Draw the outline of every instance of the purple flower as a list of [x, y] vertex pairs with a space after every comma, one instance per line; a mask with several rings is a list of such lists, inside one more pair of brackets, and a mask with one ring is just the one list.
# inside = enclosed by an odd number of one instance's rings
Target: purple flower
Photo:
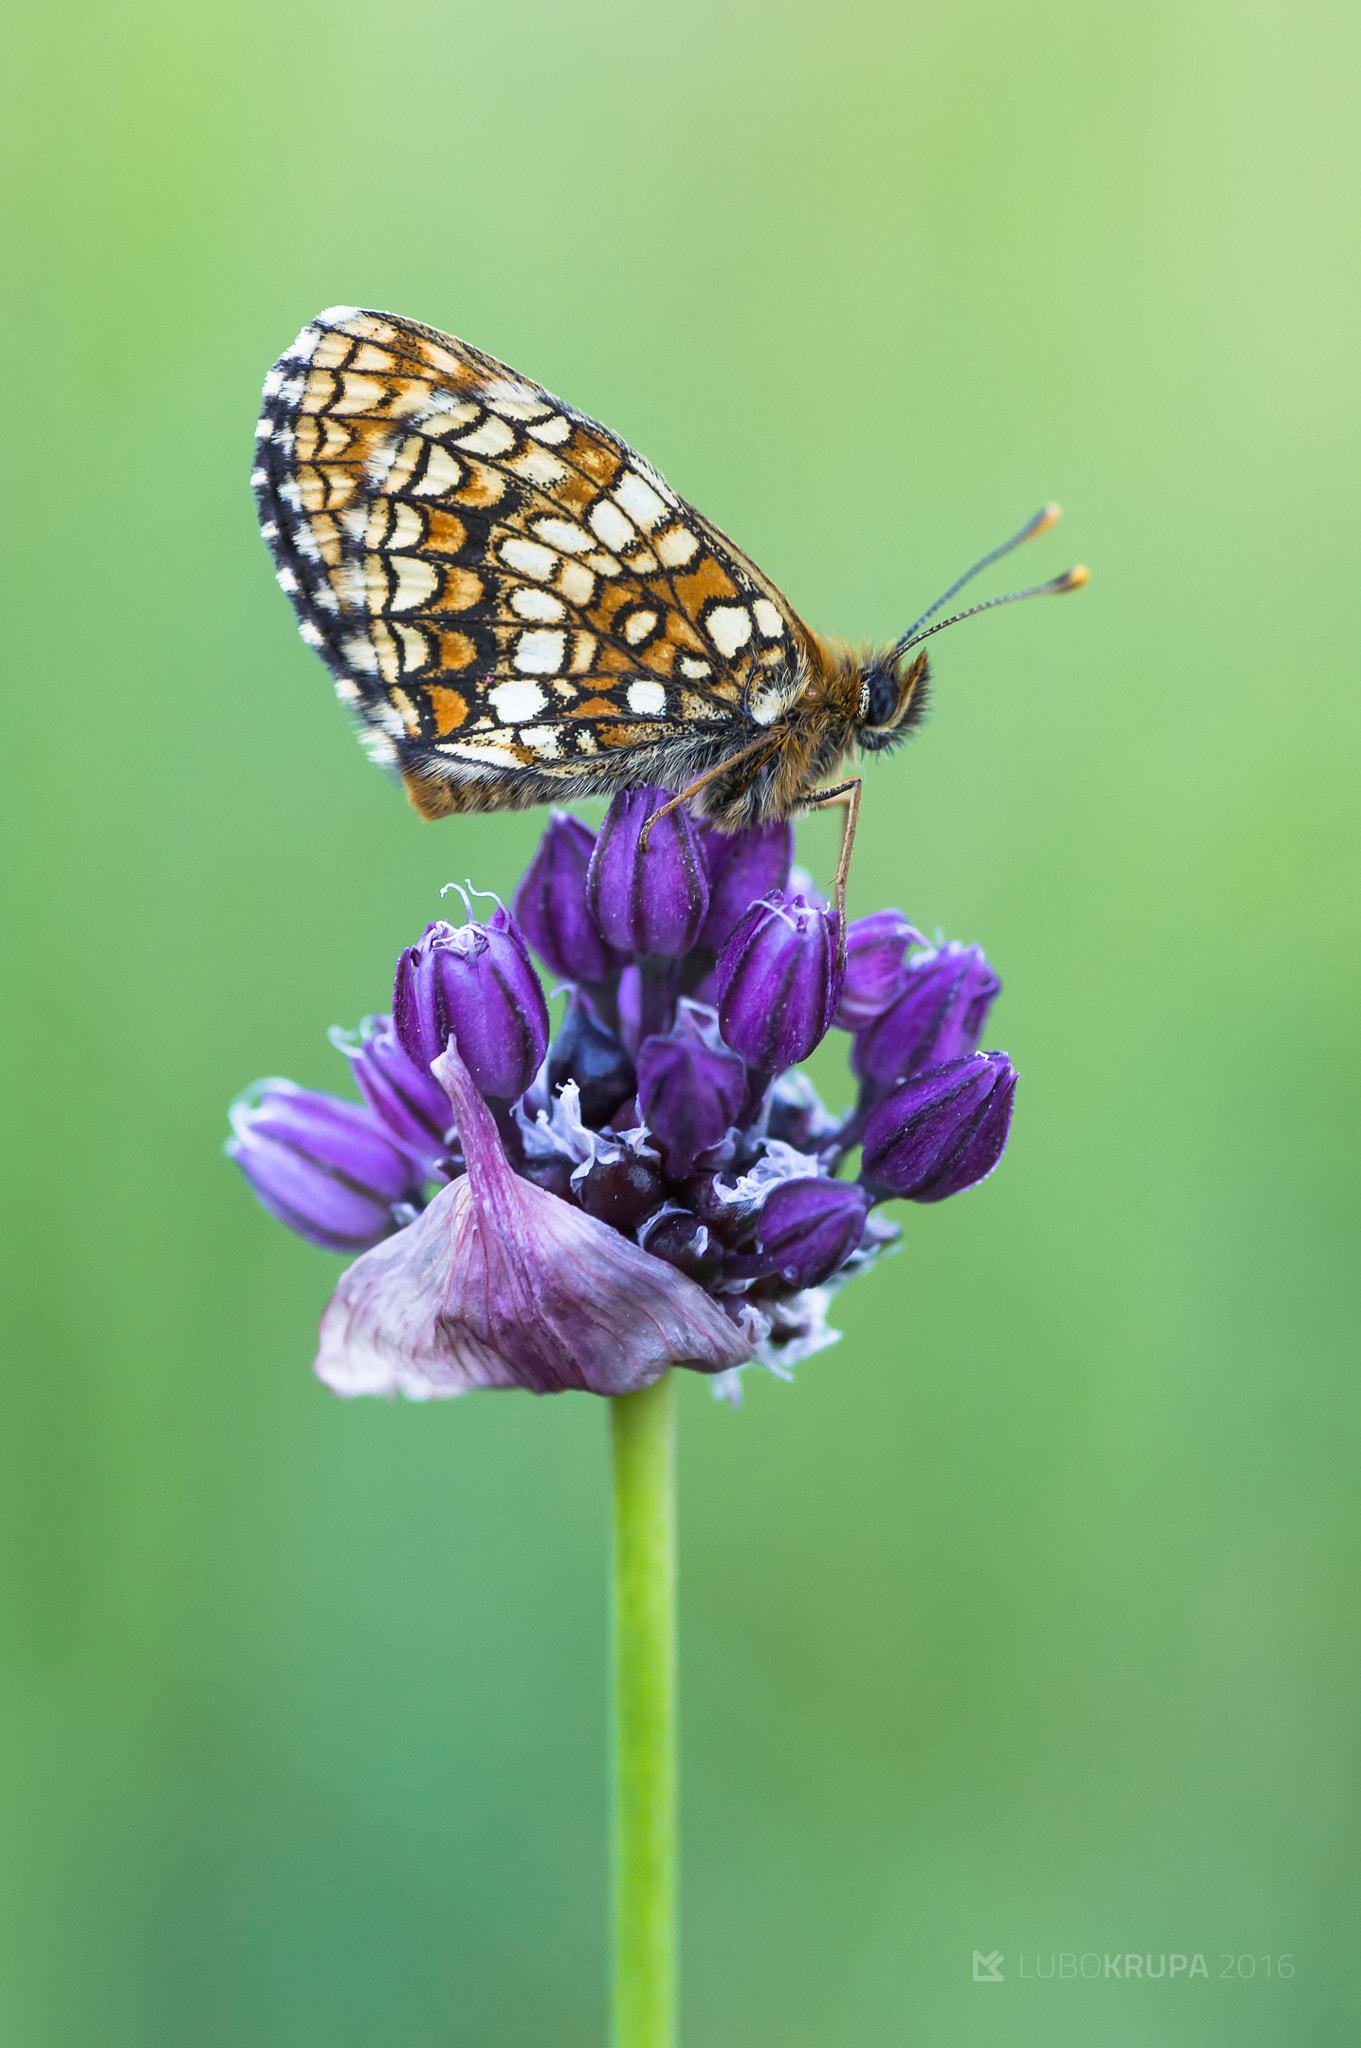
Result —
[[747, 1094], [747, 1072], [742, 1059], [724, 1047], [706, 1045], [694, 1029], [684, 1024], [674, 1034], [646, 1038], [638, 1055], [638, 1099], [641, 1116], [666, 1152], [667, 1176], [678, 1181], [693, 1173], [698, 1155], [719, 1142], [738, 1119]]
[[616, 978], [627, 958], [604, 941], [587, 907], [587, 874], [596, 839], [587, 826], [569, 814], [554, 809], [530, 866], [513, 893], [512, 912], [523, 934], [554, 976], [577, 983], [602, 984]]
[[863, 1179], [873, 1187], [920, 1202], [937, 1202], [982, 1180], [995, 1169], [1007, 1144], [1017, 1076], [1005, 1052], [970, 1053], [918, 1074], [898, 1086], [870, 1112], [863, 1131]]
[[786, 891], [793, 855], [793, 827], [790, 821], [776, 821], [729, 835], [709, 825], [700, 828], [702, 851], [709, 878], [709, 909], [696, 941], [698, 946], [720, 949], [753, 902], [772, 893]]
[[724, 945], [717, 967], [718, 1010], [723, 1039], [760, 1073], [776, 1073], [806, 1057], [828, 1031], [841, 996], [842, 973], [837, 960], [836, 913], [808, 907], [801, 895], [789, 903], [777, 892], [751, 906]]
[[426, 1072], [441, 1055], [451, 1032], [457, 1037], [476, 1086], [485, 1096], [512, 1101], [530, 1085], [543, 1059], [548, 1043], [548, 1014], [542, 990], [523, 939], [510, 914], [500, 905], [485, 924], [472, 921], [456, 928], [442, 920], [428, 926], [420, 941], [400, 956], [394, 990], [393, 1015], [396, 1034], [411, 1060]]
[[671, 798], [665, 789], [646, 787], [619, 793], [612, 802], [592, 852], [587, 882], [587, 901], [598, 931], [610, 946], [644, 955], [681, 956], [692, 948], [709, 908], [709, 887], [697, 833], [683, 807], [668, 813], [651, 832], [645, 854], [640, 839], [646, 821]]
[[926, 944], [924, 938], [897, 909], [886, 909], [850, 922], [847, 931], [845, 980], [834, 1024], [843, 1030], [858, 1031], [869, 1024], [889, 1006], [901, 985], [906, 949]]
[[571, 1079], [580, 1090], [580, 1114], [585, 1125], [603, 1125], [634, 1095], [637, 1084], [635, 1068], [620, 1040], [598, 1020], [578, 990], [570, 996], [563, 1023], [549, 1051], [548, 1082], [552, 1091]]
[[[978, 947], [944, 946], [907, 961], [921, 937], [897, 909], [856, 920], [838, 962], [838, 918], [791, 858], [786, 823], [729, 835], [668, 812], [644, 854], [641, 835], [668, 795], [648, 788], [618, 796], [597, 839], [574, 818], [555, 812], [514, 898], [526, 926], [500, 906], [486, 922], [433, 923], [398, 962], [392, 1017], [367, 1017], [357, 1036], [332, 1031], [366, 1101], [362, 1108], [275, 1081], [234, 1107], [231, 1151], [266, 1207], [320, 1244], [362, 1253], [328, 1309], [317, 1371], [339, 1391], [448, 1395], [479, 1384], [615, 1392], [647, 1384], [673, 1362], [693, 1364], [732, 1400], [747, 1361], [779, 1375], [837, 1338], [825, 1319], [831, 1288], [866, 1270], [899, 1230], [871, 1212], [887, 1194], [936, 1201], [990, 1172], [1006, 1141], [1015, 1077], [1004, 1054], [973, 1054], [999, 982]], [[830, 1114], [799, 1062], [835, 1021], [853, 1031], [852, 1065], [862, 1084], [856, 1109]], [[547, 1008], [525, 938], [572, 985], [559, 1033], [547, 1047]], [[856, 1185], [837, 1178], [863, 1138], [863, 1171]], [[429, 1182], [444, 1183], [422, 1211]]]
[[450, 1094], [468, 1165], [467, 1175], [441, 1190], [410, 1228], [365, 1254], [344, 1274], [322, 1320], [316, 1370], [323, 1382], [344, 1395], [403, 1392], [413, 1398], [449, 1397], [476, 1387], [522, 1387], [542, 1394], [574, 1388], [611, 1396], [648, 1386], [673, 1364], [715, 1374], [749, 1359], [752, 1347], [722, 1311], [692, 1280], [602, 1223], [512, 1172], [492, 1118], [450, 1038], [449, 1050], [432, 1064]]
[[333, 1028], [330, 1034], [332, 1043], [349, 1060], [353, 1077], [368, 1106], [392, 1134], [418, 1155], [432, 1175], [440, 1158], [449, 1151], [447, 1138], [452, 1119], [447, 1096], [427, 1070], [423, 1072], [407, 1055], [396, 1036], [390, 1016], [369, 1016], [362, 1020], [357, 1044], [352, 1035]]
[[798, 1289], [820, 1285], [831, 1277], [860, 1244], [869, 1208], [869, 1194], [856, 1184], [820, 1178], [786, 1180], [773, 1189], [759, 1212], [758, 1243], [763, 1254], [783, 1280]]
[[973, 1050], [982, 1034], [989, 1011], [1002, 985], [979, 947], [951, 944], [912, 960], [903, 971], [899, 991], [882, 1014], [856, 1035], [852, 1049], [852, 1069], [873, 1091], [882, 1092], [897, 1081]]
[[423, 1174], [411, 1152], [395, 1141], [369, 1109], [277, 1078], [259, 1082], [232, 1105], [229, 1114], [234, 1136], [225, 1145], [263, 1206], [306, 1239], [329, 1250], [351, 1253], [369, 1248], [398, 1227], [392, 1205], [419, 1201]]

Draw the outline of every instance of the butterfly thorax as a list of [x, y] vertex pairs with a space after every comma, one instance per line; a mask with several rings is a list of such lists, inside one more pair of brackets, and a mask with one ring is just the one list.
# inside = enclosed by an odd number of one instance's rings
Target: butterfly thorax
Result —
[[[733, 761], [731, 771], [720, 775], [696, 798], [693, 808], [729, 829], [791, 817], [806, 807], [820, 786], [834, 779], [849, 754], [877, 752], [899, 744], [926, 713], [928, 666], [924, 652], [905, 662], [893, 648], [855, 650], [811, 633], [806, 658], [786, 685], [784, 705], [769, 727], [769, 747]], [[679, 776], [683, 763], [671, 764]]]

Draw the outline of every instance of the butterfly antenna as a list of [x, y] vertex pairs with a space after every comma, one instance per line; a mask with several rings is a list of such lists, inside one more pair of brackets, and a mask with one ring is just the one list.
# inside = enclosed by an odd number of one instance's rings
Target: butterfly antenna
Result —
[[895, 655], [900, 657], [911, 648], [938, 632], [963, 620], [995, 607], [1042, 595], [1061, 594], [1082, 587], [1089, 579], [1090, 571], [1083, 565], [1077, 565], [1061, 575], [1040, 585], [1009, 593], [978, 603], [929, 626], [923, 631], [915, 630], [895, 647]]
[[895, 651], [900, 654], [914, 641], [920, 630], [971, 581], [984, 570], [1013, 551], [1022, 544], [1050, 529], [1062, 515], [1060, 505], [1052, 502], [1042, 507], [1018, 532], [976, 562], [961, 576], [921, 615], [901, 638]]

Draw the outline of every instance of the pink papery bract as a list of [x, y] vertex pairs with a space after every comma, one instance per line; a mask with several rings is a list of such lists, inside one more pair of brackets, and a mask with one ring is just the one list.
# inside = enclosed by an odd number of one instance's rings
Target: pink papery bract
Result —
[[416, 1221], [357, 1260], [343, 1275], [321, 1323], [315, 1371], [325, 1384], [341, 1395], [402, 1393], [413, 1399], [450, 1397], [480, 1387], [517, 1387], [544, 1393], [575, 1389], [615, 1396], [648, 1386], [673, 1364], [715, 1374], [750, 1360], [751, 1347], [735, 1325], [695, 1283], [574, 1205], [514, 1174], [491, 1116], [451, 1039], [431, 1069], [449, 1094], [468, 1171], [438, 1193]]

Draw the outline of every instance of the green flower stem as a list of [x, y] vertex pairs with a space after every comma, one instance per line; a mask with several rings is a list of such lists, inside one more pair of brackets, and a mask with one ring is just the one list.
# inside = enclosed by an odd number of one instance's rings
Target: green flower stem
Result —
[[675, 1488], [675, 1372], [669, 1371], [649, 1389], [611, 1400], [614, 1499], [612, 1805], [612, 2048], [677, 2048], [677, 1786]]

